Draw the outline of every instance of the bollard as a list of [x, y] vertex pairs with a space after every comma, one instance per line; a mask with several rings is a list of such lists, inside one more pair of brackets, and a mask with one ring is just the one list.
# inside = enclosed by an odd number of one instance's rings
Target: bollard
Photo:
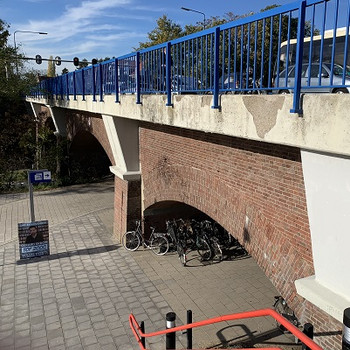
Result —
[[[143, 334], [144, 332], [145, 334], [145, 330], [144, 321], [141, 321], [140, 328]], [[145, 337], [141, 337], [141, 342], [144, 348], [146, 347], [145, 342]]]
[[343, 326], [342, 345], [342, 350], [350, 350], [350, 308], [348, 308], [344, 310], [343, 319]]
[[[192, 349], [192, 328], [188, 328], [190, 329], [187, 329], [187, 349]], [[193, 323], [192, 322], [192, 312], [191, 310], [187, 310], [187, 324]]]
[[[304, 326], [303, 333], [309, 337], [311, 339], [313, 339], [314, 331], [313, 325], [310, 323], [306, 323]], [[312, 350], [309, 347], [304, 344], [302, 344], [302, 350]]]
[[[170, 333], [167, 333], [166, 336], [166, 350], [175, 349], [176, 349], [176, 333], [174, 332]], [[170, 312], [166, 314], [166, 327], [167, 329], [176, 327], [175, 326], [176, 315], [174, 312]]]

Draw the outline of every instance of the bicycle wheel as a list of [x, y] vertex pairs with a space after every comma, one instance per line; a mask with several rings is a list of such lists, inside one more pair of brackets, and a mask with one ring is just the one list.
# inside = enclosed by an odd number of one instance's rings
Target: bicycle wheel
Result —
[[199, 236], [196, 243], [197, 245], [197, 251], [200, 256], [202, 261], [206, 261], [210, 260], [212, 256], [212, 252], [209, 244], [204, 238], [200, 237]]
[[183, 266], [186, 266], [187, 261], [186, 254], [184, 251], [179, 257], [180, 258], [180, 262], [181, 262]]
[[154, 237], [153, 237], [150, 243], [150, 247], [153, 253], [154, 253], [157, 255], [163, 255], [167, 253], [169, 249], [169, 243], [168, 239], [164, 236], [156, 236]]
[[212, 244], [214, 255], [214, 259], [221, 261], [223, 256], [222, 250], [219, 243], [216, 241], [215, 240]]
[[183, 266], [186, 266], [186, 262], [187, 262], [185, 249], [182, 246], [180, 242], [177, 247], [177, 251], [180, 261]]
[[122, 237], [122, 244], [125, 249], [130, 251], [134, 251], [138, 249], [141, 243], [141, 241], [139, 235], [134, 231], [127, 231]]

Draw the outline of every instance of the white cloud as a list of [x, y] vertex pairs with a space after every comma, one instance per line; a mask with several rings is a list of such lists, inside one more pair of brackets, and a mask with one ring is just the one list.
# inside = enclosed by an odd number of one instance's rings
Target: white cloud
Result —
[[[113, 9], [122, 8], [129, 4], [131, 0], [100, 0], [98, 1], [83, 1], [80, 5], [75, 7], [71, 6], [67, 6], [64, 13], [53, 19], [43, 20], [45, 21], [30, 20], [28, 29], [35, 31], [43, 31], [45, 30], [49, 32], [49, 37], [46, 39], [51, 42], [55, 42], [69, 38], [75, 35], [80, 35], [95, 29], [94, 23], [103, 16], [108, 14]], [[111, 26], [109, 30], [116, 30], [121, 28]], [[108, 25], [103, 29], [108, 30]], [[36, 40], [36, 38], [32, 38], [32, 40]]]

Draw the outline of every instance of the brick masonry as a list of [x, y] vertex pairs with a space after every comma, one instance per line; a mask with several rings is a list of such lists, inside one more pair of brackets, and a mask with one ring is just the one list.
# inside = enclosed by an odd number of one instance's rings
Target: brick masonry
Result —
[[259, 142], [162, 126], [143, 124], [140, 130], [140, 154], [142, 169], [143, 191], [143, 204], [145, 209], [160, 201], [176, 201], [187, 204], [198, 209], [208, 215], [226, 229], [243, 244], [248, 251], [295, 312], [301, 323], [311, 322], [315, 326], [316, 340], [327, 349], [340, 349], [340, 338], [341, 324], [314, 306], [297, 295], [294, 280], [315, 274], [314, 273], [310, 234], [300, 153], [299, 149], [281, 145], [275, 145]]
[[[144, 123], [140, 129], [140, 158], [142, 169], [143, 192], [142, 196], [144, 209], [163, 201], [176, 201], [190, 205], [208, 215], [235, 236], [245, 247], [290, 306], [295, 312], [302, 324], [309, 322], [315, 326], [316, 341], [326, 349], [340, 349], [342, 324], [296, 294], [294, 280], [314, 274], [310, 235], [300, 152], [296, 148], [186, 130]], [[129, 182], [115, 177], [114, 212], [114, 232], [118, 239], [122, 233], [133, 227], [134, 219], [141, 217], [141, 181]], [[104, 148], [112, 164], [115, 164], [102, 119], [96, 115], [81, 114], [70, 111], [67, 115], [68, 136], [71, 140], [81, 130], [91, 132]]]
[[105, 151], [112, 165], [115, 165], [115, 162], [111, 147], [110, 146], [102, 117], [98, 115], [85, 112], [82, 115], [81, 113], [68, 111], [66, 115], [67, 125], [67, 136], [69, 140], [73, 140], [73, 139], [78, 133], [82, 131], [86, 131], [92, 134], [99, 142]]
[[140, 219], [141, 215], [141, 181], [127, 181], [115, 176], [114, 212], [114, 234], [120, 243], [121, 235], [125, 232], [134, 228], [135, 219]]

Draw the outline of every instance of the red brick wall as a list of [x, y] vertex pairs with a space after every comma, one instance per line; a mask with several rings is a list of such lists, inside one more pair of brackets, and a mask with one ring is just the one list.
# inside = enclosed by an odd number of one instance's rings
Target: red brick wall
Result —
[[114, 233], [119, 241], [120, 243], [121, 233], [126, 232], [127, 226], [127, 203], [128, 195], [127, 197], [128, 189], [128, 185], [127, 181], [123, 180], [116, 176], [115, 175], [115, 180], [114, 203]]
[[[299, 149], [290, 147], [240, 139], [218, 135], [208, 134], [162, 126], [144, 124], [140, 130], [140, 153], [142, 169], [144, 209], [157, 202], [168, 200], [183, 202], [196, 208], [208, 215], [226, 229], [242, 243], [288, 303], [295, 311], [303, 323], [310, 322], [310, 305], [296, 295], [294, 280], [314, 274], [310, 235], [300, 153]], [[322, 332], [330, 329], [339, 331], [340, 323], [329, 318], [326, 326], [322, 321], [327, 315], [313, 307], [313, 323], [316, 327], [315, 332]], [[333, 336], [338, 343], [339, 336]]]
[[123, 233], [127, 231], [135, 228], [135, 220], [141, 218], [141, 180], [131, 181], [127, 181], [115, 176], [115, 183], [114, 206], [114, 233], [119, 242]]

